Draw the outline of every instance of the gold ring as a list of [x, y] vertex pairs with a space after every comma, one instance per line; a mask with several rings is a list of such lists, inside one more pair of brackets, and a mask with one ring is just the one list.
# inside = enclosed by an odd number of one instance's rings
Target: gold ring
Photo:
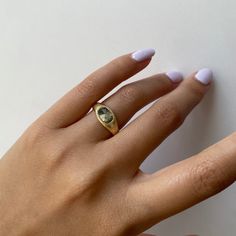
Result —
[[102, 125], [114, 135], [118, 133], [119, 131], [117, 120], [115, 115], [110, 108], [103, 104], [99, 103], [98, 103], [93, 106], [93, 111], [94, 109], [97, 118]]

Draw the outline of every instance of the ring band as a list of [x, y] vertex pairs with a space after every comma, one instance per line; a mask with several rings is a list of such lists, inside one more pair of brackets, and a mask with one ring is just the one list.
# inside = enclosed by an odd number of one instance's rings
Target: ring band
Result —
[[115, 115], [110, 108], [105, 105], [101, 103], [96, 103], [93, 107], [93, 109], [95, 112], [97, 118], [102, 125], [109, 131], [114, 135], [118, 133], [119, 131], [117, 120]]

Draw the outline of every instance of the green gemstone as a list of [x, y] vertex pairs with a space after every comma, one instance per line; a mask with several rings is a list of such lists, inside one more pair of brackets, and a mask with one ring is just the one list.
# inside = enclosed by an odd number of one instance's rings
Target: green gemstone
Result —
[[102, 121], [106, 123], [110, 123], [113, 119], [113, 115], [112, 114], [107, 108], [103, 107], [101, 108], [97, 111], [99, 116]]

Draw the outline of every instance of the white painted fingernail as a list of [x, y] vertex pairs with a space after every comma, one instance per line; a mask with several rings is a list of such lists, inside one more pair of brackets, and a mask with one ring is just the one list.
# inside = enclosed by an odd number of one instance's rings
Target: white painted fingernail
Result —
[[208, 68], [204, 68], [204, 69], [199, 70], [197, 74], [195, 76], [196, 79], [200, 82], [205, 85], [208, 85], [213, 79], [213, 72], [209, 69]]
[[146, 60], [149, 59], [155, 55], [155, 49], [151, 48], [149, 48], [145, 49], [139, 50], [133, 53], [132, 56], [133, 59], [138, 62], [141, 62]]
[[167, 72], [166, 74], [170, 80], [174, 83], [178, 83], [182, 81], [183, 79], [183, 74], [181, 72], [177, 71], [169, 71], [171, 72]]

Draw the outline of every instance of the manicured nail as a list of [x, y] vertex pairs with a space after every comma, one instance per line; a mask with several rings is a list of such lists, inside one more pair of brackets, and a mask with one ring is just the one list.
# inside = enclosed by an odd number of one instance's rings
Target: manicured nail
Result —
[[132, 58], [138, 62], [141, 62], [151, 58], [152, 57], [153, 57], [155, 53], [155, 49], [151, 48], [149, 48], [145, 49], [139, 50], [135, 52], [132, 54]]
[[178, 83], [182, 81], [183, 80], [183, 76], [181, 72], [177, 71], [169, 71], [171, 72], [167, 72], [166, 74], [170, 80], [174, 83]]
[[213, 72], [209, 69], [208, 68], [204, 68], [204, 69], [199, 70], [197, 74], [195, 76], [196, 79], [200, 82], [205, 85], [208, 85], [213, 79]]

